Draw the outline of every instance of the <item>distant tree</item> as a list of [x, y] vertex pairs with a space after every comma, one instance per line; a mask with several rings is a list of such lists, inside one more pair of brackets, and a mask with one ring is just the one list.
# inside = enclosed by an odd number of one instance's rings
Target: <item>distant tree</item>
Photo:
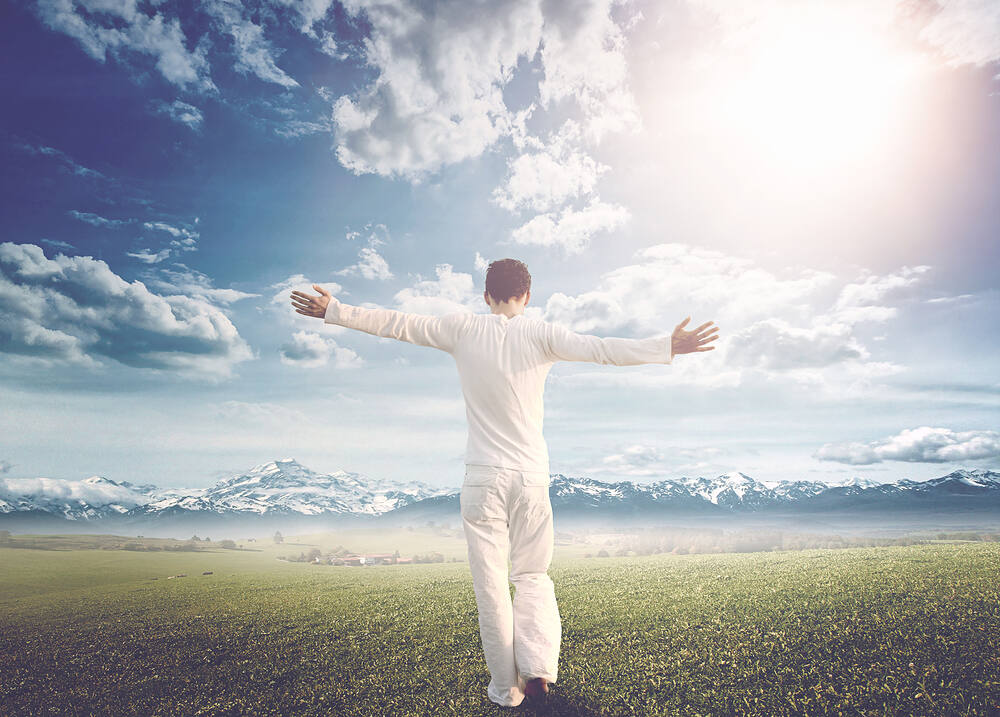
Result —
[[194, 541], [201, 541], [201, 537], [200, 539], [196, 534], [192, 536], [191, 540]]
[[203, 537], [203, 542], [210, 542], [210, 538], [209, 537], [205, 537], [204, 539]]
[[609, 557], [609, 554], [607, 550], [602, 548], [602, 549], [598, 551], [597, 556], [598, 557]]
[[8, 542], [10, 540], [11, 534], [9, 530], [0, 530], [0, 543], [4, 542]]
[[320, 549], [316, 548], [311, 548], [308, 552], [305, 557], [306, 562], [311, 562], [315, 560], [315, 558], [320, 557], [321, 553]]
[[283, 543], [284, 539], [280, 531], [276, 531], [273, 536], [273, 540], [275, 544], [279, 544]]
[[236, 549], [236, 542], [230, 539], [226, 539], [221, 541], [220, 546], [225, 549]]

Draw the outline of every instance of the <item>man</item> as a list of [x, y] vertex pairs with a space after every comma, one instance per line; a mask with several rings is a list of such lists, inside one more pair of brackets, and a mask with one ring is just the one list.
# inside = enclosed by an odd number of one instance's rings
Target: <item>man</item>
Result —
[[[556, 680], [561, 628], [552, 582], [547, 573], [553, 553], [553, 524], [549, 491], [549, 457], [543, 435], [543, 391], [546, 378], [555, 361], [586, 361], [613, 365], [670, 364], [674, 355], [714, 349], [705, 345], [719, 337], [709, 321], [693, 331], [683, 330], [690, 317], [678, 324], [670, 337], [639, 339], [605, 338], [575, 333], [555, 324], [523, 316], [529, 299], [531, 278], [525, 264], [512, 258], [490, 263], [483, 295], [491, 314], [455, 313], [437, 317], [344, 305], [317, 284], [318, 297], [293, 290], [292, 303], [298, 313], [365, 332], [448, 351], [456, 361], [465, 400], [468, 424], [465, 477], [460, 495], [461, 512], [479, 617], [480, 633], [490, 677], [488, 698], [499, 705], [516, 706], [526, 697], [540, 699]], [[508, 580], [516, 587], [511, 601]]]

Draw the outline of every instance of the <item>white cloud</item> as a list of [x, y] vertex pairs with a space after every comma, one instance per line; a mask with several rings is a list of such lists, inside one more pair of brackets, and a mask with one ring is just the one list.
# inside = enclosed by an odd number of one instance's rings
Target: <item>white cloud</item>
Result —
[[279, 348], [282, 363], [307, 368], [318, 368], [328, 365], [332, 360], [335, 368], [350, 368], [359, 366], [363, 364], [363, 360], [351, 349], [339, 346], [334, 339], [325, 338], [316, 333], [307, 331], [298, 331], [293, 334], [291, 341], [284, 344]]
[[297, 274], [270, 285], [269, 288], [277, 291], [271, 296], [270, 303], [274, 305], [289, 306], [291, 299], [290, 295], [292, 290], [303, 291], [314, 295], [318, 293], [312, 288], [313, 283], [321, 286], [335, 296], [343, 291], [343, 287], [335, 282], [318, 282], [309, 279], [302, 274]]
[[53, 247], [63, 249], [75, 250], [75, 247], [71, 244], [67, 242], [60, 240], [54, 240], [42, 238], [40, 242]]
[[156, 295], [140, 281], [128, 282], [112, 272], [105, 262], [88, 257], [71, 257], [61, 254], [50, 260], [37, 245], [5, 242], [0, 243], [0, 345], [4, 352], [30, 357], [43, 362], [55, 361], [99, 366], [105, 357], [132, 367], [165, 370], [198, 377], [225, 377], [231, 375], [233, 366], [254, 356], [227, 316], [218, 308], [200, 297]]
[[78, 176], [97, 179], [108, 179], [105, 175], [98, 171], [79, 164], [71, 157], [61, 150], [47, 146], [41, 145], [37, 146], [22, 142], [20, 142], [15, 145], [22, 150], [34, 155], [39, 155], [53, 157], [57, 159], [64, 170], [72, 173]]
[[844, 324], [822, 324], [809, 327], [796, 327], [781, 319], [768, 318], [757, 322], [735, 333], [730, 339], [728, 356], [733, 364], [769, 370], [781, 370], [822, 367], [846, 361], [859, 361], [867, 359], [870, 355], [851, 333], [850, 325]]
[[169, 246], [179, 251], [197, 251], [197, 241], [200, 237], [199, 232], [182, 227], [177, 227], [164, 222], [156, 221], [158, 222], [145, 222], [143, 226], [147, 229], [166, 232], [174, 238], [170, 241]]
[[[831, 273], [805, 268], [785, 267], [786, 277], [773, 274], [748, 259], [679, 243], [653, 245], [636, 253], [636, 262], [605, 273], [595, 289], [575, 295], [554, 292], [546, 302], [544, 318], [590, 334], [651, 336], [669, 334], [684, 317], [692, 316], [688, 331], [710, 320], [719, 328], [719, 339], [712, 344], [716, 350], [702, 353], [697, 362], [680, 361], [674, 374], [703, 385], [737, 385], [755, 376], [766, 381], [794, 379], [798, 383], [819, 388], [861, 391], [878, 378], [900, 372], [903, 367], [872, 355], [855, 329], [860, 322], [885, 321], [896, 315], [896, 307], [888, 304], [895, 293], [910, 290], [927, 267], [905, 268], [886, 275], [866, 275], [861, 282], [845, 282]], [[636, 375], [635, 381], [647, 380]]]
[[476, 296], [472, 274], [454, 272], [451, 264], [440, 264], [435, 268], [437, 280], [420, 279], [412, 286], [396, 293], [394, 299], [399, 309], [406, 312], [430, 315], [439, 315], [454, 312], [472, 312], [481, 307], [482, 299]]
[[930, 22], [922, 29], [921, 37], [940, 49], [948, 58], [951, 65], [971, 64], [981, 66], [1000, 61], [1000, 4], [992, 0], [936, 0], [937, 10]]
[[217, 415], [223, 418], [250, 421], [279, 426], [286, 427], [290, 424], [308, 421], [308, 416], [301, 410], [269, 402], [249, 402], [230, 400], [221, 403], [216, 408]]
[[621, 29], [611, 17], [611, 9], [616, 3], [602, 0], [576, 3], [547, 3], [541, 57], [546, 74], [539, 88], [541, 105], [546, 107], [566, 97], [574, 97], [585, 117], [585, 134], [596, 144], [608, 133], [641, 129], [641, 120], [636, 103], [628, 85], [628, 68], [625, 55], [626, 39]]
[[264, 31], [261, 26], [243, 17], [243, 3], [236, 0], [207, 0], [201, 5], [215, 20], [220, 31], [231, 36], [233, 43], [233, 51], [236, 58], [234, 69], [243, 74], [252, 73], [262, 80], [286, 87], [298, 87], [299, 83], [288, 75], [276, 65], [275, 58], [276, 50], [264, 36]]
[[325, 54], [338, 59], [345, 59], [348, 55], [339, 51], [334, 34], [320, 26], [317, 32], [317, 25], [321, 25], [334, 1], [332, 0], [275, 0], [276, 4], [290, 8], [298, 15], [300, 23], [298, 28], [300, 32], [317, 41], [319, 50]]
[[154, 101], [153, 105], [154, 111], [160, 114], [164, 114], [174, 121], [184, 125], [197, 132], [201, 130], [204, 118], [202, 111], [195, 106], [177, 99], [171, 103], [167, 103], [162, 101]]
[[83, 212], [75, 210], [70, 210], [69, 214], [78, 220], [96, 227], [110, 227], [115, 228], [129, 224], [130, 220], [116, 220], [108, 219], [96, 214], [88, 212]]
[[187, 41], [178, 18], [168, 19], [161, 13], [150, 14], [139, 9], [135, 0], [40, 0], [35, 6], [40, 18], [48, 27], [76, 39], [87, 54], [99, 62], [104, 63], [108, 54], [127, 64], [129, 51], [154, 58], [157, 70], [169, 82], [182, 88], [191, 87], [200, 91], [212, 91], [216, 88], [209, 76], [209, 68], [206, 56], [208, 47], [206, 35], [193, 52], [186, 48]]
[[540, 50], [545, 75], [539, 89], [546, 108], [563, 98], [573, 97], [584, 112], [584, 133], [595, 142], [607, 132], [638, 126], [639, 119], [634, 100], [626, 85], [625, 38], [611, 17], [612, 0], [565, 4], [528, 0], [509, 0], [480, 4], [474, 14], [464, 0], [454, 0], [423, 5], [407, 1], [353, 0], [343, 4], [351, 16], [364, 13], [372, 31], [365, 43], [365, 61], [379, 73], [372, 83], [355, 94], [340, 96], [333, 105], [339, 161], [354, 172], [406, 177], [417, 182], [422, 174], [479, 155], [503, 136], [521, 136], [527, 112], [511, 113], [503, 101], [503, 87], [510, 81], [521, 58], [533, 59]]
[[474, 263], [474, 267], [477, 272], [481, 273], [485, 276], [488, 270], [489, 262], [477, 251], [475, 255]]
[[512, 232], [511, 239], [519, 244], [559, 247], [571, 254], [582, 252], [596, 233], [612, 231], [624, 225], [630, 218], [630, 213], [624, 207], [607, 203], [594, 199], [582, 209], [565, 208], [562, 212], [540, 214]]
[[155, 264], [163, 261], [170, 257], [170, 249], [163, 249], [155, 253], [152, 253], [146, 250], [141, 250], [137, 252], [126, 252], [126, 255], [137, 259], [146, 264]]
[[941, 463], [1000, 458], [1000, 432], [988, 430], [955, 431], [946, 428], [922, 426], [917, 428], [903, 430], [899, 434], [867, 443], [825, 443], [814, 455], [817, 459], [856, 465], [866, 465], [889, 460], [907, 462]]
[[625, 447], [620, 453], [605, 456], [602, 460], [598, 472], [612, 473], [624, 476], [654, 476], [661, 475], [668, 471], [666, 459], [657, 447], [639, 444]]
[[555, 151], [551, 148], [547, 151], [523, 154], [509, 163], [510, 173], [503, 186], [496, 189], [493, 194], [494, 202], [509, 211], [528, 209], [543, 212], [560, 206], [568, 200], [591, 194], [601, 173], [607, 171], [608, 167], [600, 164], [586, 154], [577, 150]]
[[261, 296], [258, 294], [248, 293], [233, 289], [214, 288], [212, 279], [204, 273], [192, 269], [181, 263], [174, 263], [175, 269], [161, 268], [157, 271], [146, 271], [141, 275], [148, 285], [163, 293], [180, 294], [202, 298], [212, 303], [229, 304], [239, 300]]
[[394, 277], [386, 261], [373, 247], [363, 247], [359, 252], [359, 262], [337, 272], [338, 275], [349, 275], [356, 274], [370, 280], [378, 279], [385, 280]]

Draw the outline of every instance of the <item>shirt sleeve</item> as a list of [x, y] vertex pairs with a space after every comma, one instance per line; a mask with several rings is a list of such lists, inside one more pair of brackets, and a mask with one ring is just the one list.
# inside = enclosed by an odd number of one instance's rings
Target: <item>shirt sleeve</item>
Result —
[[332, 297], [324, 316], [324, 323], [334, 324], [361, 331], [374, 335], [398, 340], [451, 352], [459, 337], [465, 314], [455, 313], [439, 316], [430, 316], [385, 309], [374, 309], [345, 304]]
[[643, 339], [603, 338], [591, 335], [576, 333], [556, 324], [546, 323], [544, 327], [544, 342], [549, 359], [553, 361], [580, 361], [623, 366], [653, 363], [671, 364], [673, 356], [671, 336], [667, 336]]

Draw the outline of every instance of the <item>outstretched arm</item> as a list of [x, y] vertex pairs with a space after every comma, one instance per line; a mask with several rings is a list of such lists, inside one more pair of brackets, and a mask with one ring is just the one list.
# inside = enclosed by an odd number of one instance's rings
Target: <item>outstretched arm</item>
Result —
[[292, 303], [297, 313], [323, 319], [325, 323], [336, 324], [375, 335], [448, 351], [452, 350], [457, 340], [462, 317], [458, 314], [439, 316], [429, 316], [384, 309], [373, 309], [350, 305], [340, 302], [321, 286], [313, 284], [313, 288], [321, 293], [318, 297], [296, 291], [292, 291]]
[[705, 331], [713, 322], [707, 322], [693, 331], [686, 331], [682, 328], [689, 322], [689, 317], [676, 326], [672, 335], [645, 339], [606, 338], [576, 333], [555, 324], [545, 324], [546, 340], [550, 357], [554, 360], [583, 361], [624, 366], [651, 363], [671, 364], [674, 356], [678, 354], [713, 350], [714, 346], [704, 345], [718, 338], [718, 334], [712, 335], [718, 327]]

